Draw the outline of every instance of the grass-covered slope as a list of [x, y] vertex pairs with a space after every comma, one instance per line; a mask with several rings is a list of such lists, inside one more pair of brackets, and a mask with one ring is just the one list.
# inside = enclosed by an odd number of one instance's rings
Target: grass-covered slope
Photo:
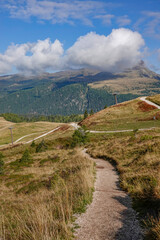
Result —
[[[88, 129], [93, 130], [114, 130], [133, 129], [148, 128], [157, 126], [160, 127], [160, 121], [158, 121], [160, 118], [160, 111], [155, 107], [150, 105], [139, 99], [135, 99], [135, 100], [130, 101], [109, 107], [89, 117], [81, 122], [81, 125], [86, 125]], [[156, 118], [156, 120], [154, 120], [154, 115]]]
[[27, 122], [21, 123], [14, 123], [7, 121], [3, 118], [0, 118], [0, 145], [11, 143], [11, 134], [9, 128], [10, 127], [12, 126], [13, 128], [12, 133], [13, 131], [13, 141], [15, 141], [24, 136], [27, 136], [20, 140], [25, 142], [30, 140], [44, 133], [54, 129], [58, 126], [59, 126], [63, 125], [59, 123], [45, 122], [41, 122], [25, 123]]
[[92, 161], [81, 156], [81, 152], [77, 149], [73, 149], [67, 148], [67, 143], [71, 138], [73, 131], [62, 129], [57, 132], [45, 138], [45, 142], [37, 142], [31, 146], [20, 146], [3, 150], [0, 154], [0, 191], [1, 195], [0, 202], [0, 238], [8, 240], [29, 240], [33, 239], [38, 240], [49, 240], [72, 239], [73, 234], [72, 229], [73, 213], [83, 212], [87, 204], [91, 202], [92, 196], [94, 177], [94, 165]]

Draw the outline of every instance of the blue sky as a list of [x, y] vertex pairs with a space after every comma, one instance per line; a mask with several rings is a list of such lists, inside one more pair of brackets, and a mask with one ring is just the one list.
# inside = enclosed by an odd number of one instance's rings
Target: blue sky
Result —
[[[14, 72], [31, 73], [43, 71], [56, 71], [71, 68], [88, 67], [97, 68], [102, 70], [118, 72], [123, 70], [127, 67], [133, 67], [140, 59], [144, 59], [147, 65], [155, 71], [160, 72], [160, 0], [139, 0], [129, 1], [125, 0], [103, 1], [86, 1], [78, 0], [74, 1], [64, 0], [60, 1], [48, 0], [0, 0], [0, 30], [1, 34], [0, 41], [0, 75]], [[113, 29], [117, 29], [114, 33]]]

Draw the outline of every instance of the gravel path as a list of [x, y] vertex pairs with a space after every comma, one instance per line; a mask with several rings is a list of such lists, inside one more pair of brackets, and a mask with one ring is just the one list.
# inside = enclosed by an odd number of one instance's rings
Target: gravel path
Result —
[[[109, 162], [99, 159], [95, 159], [91, 158], [96, 162], [97, 171], [97, 175], [95, 185], [95, 191], [93, 197], [93, 201], [85, 213], [81, 215], [77, 218], [76, 223], [81, 227], [76, 230], [75, 239], [80, 240], [139, 240], [143, 239], [140, 226], [138, 221], [136, 217], [136, 212], [132, 209], [130, 197], [123, 191], [119, 188], [118, 183], [119, 180], [118, 175], [114, 168]], [[90, 157], [84, 150], [83, 152], [84, 157]]]

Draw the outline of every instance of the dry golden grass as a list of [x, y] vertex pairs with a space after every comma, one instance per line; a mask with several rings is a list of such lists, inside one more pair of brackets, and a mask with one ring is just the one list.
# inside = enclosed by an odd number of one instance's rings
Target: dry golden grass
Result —
[[160, 94], [156, 95], [147, 97], [147, 99], [159, 105], [160, 105]]
[[[26, 146], [19, 146], [15, 148], [4, 150], [3, 152], [5, 164], [4, 175], [0, 175], [0, 238], [7, 240], [49, 240], [72, 239], [73, 235], [72, 229], [73, 213], [84, 211], [86, 205], [91, 201], [94, 181], [94, 165], [92, 161], [81, 156], [81, 151], [78, 149], [65, 149], [65, 139], [71, 136], [72, 132], [62, 131], [64, 139], [62, 137], [58, 139], [53, 135], [49, 136], [49, 139], [45, 139], [49, 150], [39, 153], [35, 153], [35, 147], [28, 146], [32, 158], [32, 162], [21, 163], [17, 160], [21, 158]], [[61, 144], [61, 149], [58, 148]]]
[[160, 233], [159, 231], [160, 227], [159, 223], [160, 217], [160, 164], [160, 133], [157, 129], [156, 131], [146, 132], [138, 132], [135, 137], [133, 133], [126, 133], [116, 134], [111, 136], [102, 134], [98, 136], [92, 136], [92, 140], [88, 147], [88, 151], [94, 158], [99, 157], [112, 163], [115, 164], [120, 174], [120, 186], [124, 189], [130, 194], [133, 199], [133, 205], [141, 214], [141, 216], [146, 222], [148, 230], [146, 239], [156, 240], [160, 239]]

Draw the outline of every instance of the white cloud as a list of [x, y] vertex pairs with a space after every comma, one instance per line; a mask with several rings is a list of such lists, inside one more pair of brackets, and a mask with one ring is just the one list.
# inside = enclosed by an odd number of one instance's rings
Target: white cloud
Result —
[[99, 35], [92, 32], [84, 36], [79, 38], [73, 46], [69, 50], [68, 48], [66, 59], [67, 57], [67, 62], [70, 66], [77, 67], [88, 67], [97, 68], [104, 71], [110, 71], [115, 72], [122, 71], [127, 68], [134, 66], [141, 59], [142, 55], [139, 49], [144, 45], [144, 41], [141, 36], [138, 32], [134, 32], [128, 29], [120, 28], [122, 29], [113, 30], [109, 36]]
[[122, 71], [127, 68], [134, 66], [140, 60], [142, 56], [140, 49], [144, 45], [144, 41], [141, 36], [138, 32], [134, 32], [128, 29], [121, 28], [119, 29], [113, 30], [111, 34], [107, 36], [103, 35], [99, 35], [92, 32], [80, 37], [69, 49], [64, 52], [62, 44], [57, 40], [52, 43], [49, 38], [43, 41], [40, 40], [35, 43], [29, 43], [9, 46], [5, 53], [0, 55], [0, 74], [5, 74], [9, 72], [14, 68], [19, 72], [30, 74], [35, 74], [50, 70], [52, 71], [61, 70], [72, 68], [77, 68], [86, 67], [95, 68], [104, 71], [117, 72]]
[[51, 69], [51, 70], [55, 70], [60, 69], [61, 61], [61, 57], [63, 54], [63, 48], [61, 43], [57, 40], [53, 43], [48, 39], [47, 39], [43, 41], [37, 41], [37, 43], [31, 43], [16, 45], [10, 45], [4, 55], [0, 54], [0, 74], [5, 73], [12, 70], [13, 67], [17, 69], [20, 72], [30, 74], [36, 74]]
[[142, 17], [135, 23], [134, 27], [138, 30], [140, 27], [143, 28], [143, 33], [148, 36], [154, 38], [160, 39], [160, 33], [159, 29], [160, 23], [160, 10], [159, 12], [157, 11], [158, 12], [150, 11], [143, 11], [142, 13]]
[[66, 23], [73, 24], [77, 20], [81, 21], [83, 24], [88, 25], [92, 25], [92, 19], [95, 14], [105, 13], [104, 12], [104, 8], [111, 5], [110, 3], [106, 3], [99, 1], [95, 1], [89, 0], [85, 1], [79, 0], [69, 1], [63, 0], [65, 1], [41, 0], [24, 0], [20, 1], [8, 0], [1, 0], [3, 1], [3, 5], [2, 6], [10, 12], [10, 16], [13, 18], [26, 19], [30, 19], [31, 17], [35, 17], [39, 20], [47, 20], [53, 23], [53, 24], [58, 23]]
[[131, 21], [128, 16], [129, 15], [125, 15], [123, 16], [117, 17], [117, 21], [118, 25], [122, 27], [123, 26], [129, 25], [131, 22]]
[[112, 20], [115, 16], [111, 14], [108, 14], [104, 15], [99, 15], [95, 16], [95, 19], [101, 19], [103, 24], [106, 25], [111, 25], [112, 21]]

